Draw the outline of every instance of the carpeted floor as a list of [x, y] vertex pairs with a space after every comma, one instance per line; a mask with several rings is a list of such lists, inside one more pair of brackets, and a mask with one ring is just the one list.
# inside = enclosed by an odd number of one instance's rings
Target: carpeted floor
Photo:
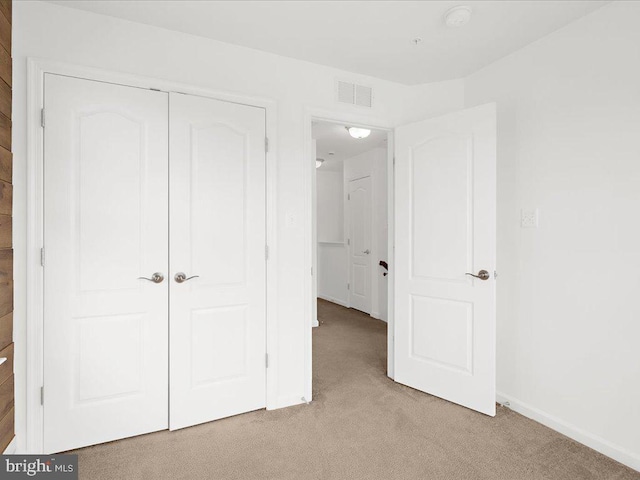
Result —
[[361, 313], [319, 300], [320, 327], [313, 332], [314, 380], [314, 401], [310, 404], [273, 411], [258, 411], [170, 433], [165, 431], [78, 450], [80, 475], [82, 480], [195, 479], [220, 480], [235, 479], [322, 480], [461, 479], [477, 480], [574, 479], [615, 480], [640, 479], [640, 474], [539, 424], [500, 406], [494, 419], [395, 383], [386, 377], [386, 324]]

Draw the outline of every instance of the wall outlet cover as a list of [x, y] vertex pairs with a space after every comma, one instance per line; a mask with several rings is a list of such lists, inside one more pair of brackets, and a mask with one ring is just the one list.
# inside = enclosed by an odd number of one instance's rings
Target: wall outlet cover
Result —
[[521, 209], [521, 228], [538, 228], [538, 209]]

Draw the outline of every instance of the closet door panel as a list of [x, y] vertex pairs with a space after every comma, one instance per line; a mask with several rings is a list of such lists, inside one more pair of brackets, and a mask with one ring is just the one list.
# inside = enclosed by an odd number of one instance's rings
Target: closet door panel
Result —
[[170, 267], [171, 272], [170, 315], [171, 328], [170, 369], [170, 428], [175, 429], [265, 407], [265, 302], [265, 109], [181, 94], [170, 94]]
[[47, 74], [45, 81], [45, 223], [44, 310], [45, 380], [44, 389], [45, 451], [56, 452], [168, 428], [168, 282], [145, 281], [156, 272], [168, 275], [168, 97], [166, 93]]

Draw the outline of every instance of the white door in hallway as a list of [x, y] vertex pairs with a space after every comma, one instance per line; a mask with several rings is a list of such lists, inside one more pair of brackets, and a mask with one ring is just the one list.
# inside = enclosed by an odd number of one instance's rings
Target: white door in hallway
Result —
[[265, 109], [200, 97], [171, 93], [170, 98], [170, 291], [170, 429], [176, 429], [266, 407], [266, 344], [265, 175]]
[[348, 190], [348, 206], [349, 238], [349, 306], [366, 313], [371, 313], [371, 255], [372, 201], [371, 178], [369, 176], [349, 181]]
[[496, 261], [496, 120], [495, 105], [490, 104], [396, 128], [395, 199], [395, 380], [412, 387], [489, 415], [495, 415], [495, 285], [494, 272]]
[[57, 452], [168, 428], [168, 370], [168, 278], [145, 281], [156, 273], [166, 277], [168, 270], [167, 213], [168, 191], [168, 94], [159, 92], [48, 74], [45, 78], [44, 183], [44, 245], [46, 256], [44, 271], [44, 451]]

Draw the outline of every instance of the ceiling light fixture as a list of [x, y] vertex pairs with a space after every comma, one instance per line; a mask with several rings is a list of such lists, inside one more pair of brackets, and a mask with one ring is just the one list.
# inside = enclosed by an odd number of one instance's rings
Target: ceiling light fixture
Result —
[[466, 25], [470, 21], [472, 10], [469, 6], [456, 6], [446, 12], [444, 17], [445, 23], [448, 27], [453, 28], [457, 28]]
[[372, 130], [368, 129], [355, 127], [345, 127], [351, 136], [356, 139], [363, 139], [369, 136]]
[[325, 160], [324, 158], [316, 158], [316, 168], [318, 168], [322, 165]]

